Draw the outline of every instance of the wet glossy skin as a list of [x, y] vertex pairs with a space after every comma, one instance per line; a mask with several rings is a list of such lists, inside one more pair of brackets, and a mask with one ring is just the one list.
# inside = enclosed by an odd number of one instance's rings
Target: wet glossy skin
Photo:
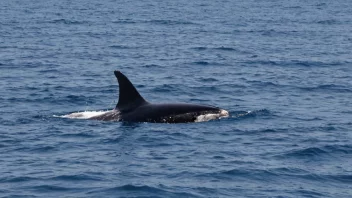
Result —
[[121, 120], [125, 121], [140, 122], [164, 122], [171, 123], [190, 122], [194, 122], [197, 116], [202, 115], [210, 113], [218, 114], [222, 110], [216, 107], [202, 105], [184, 104], [148, 104], [140, 106], [133, 110], [128, 112], [123, 112], [122, 117], [121, 115]]

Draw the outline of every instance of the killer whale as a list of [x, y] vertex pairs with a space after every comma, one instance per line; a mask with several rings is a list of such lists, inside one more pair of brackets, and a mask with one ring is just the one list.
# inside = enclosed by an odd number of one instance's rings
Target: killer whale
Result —
[[214, 106], [191, 104], [176, 103], [152, 104], [144, 99], [126, 76], [119, 71], [113, 71], [118, 81], [119, 87], [119, 99], [117, 105], [113, 110], [97, 116], [91, 117], [90, 119], [106, 121], [142, 122], [165, 123], [181, 123], [196, 122], [198, 118], [203, 118], [208, 115], [210, 119], [214, 119], [222, 117], [227, 117], [230, 115], [227, 111]]

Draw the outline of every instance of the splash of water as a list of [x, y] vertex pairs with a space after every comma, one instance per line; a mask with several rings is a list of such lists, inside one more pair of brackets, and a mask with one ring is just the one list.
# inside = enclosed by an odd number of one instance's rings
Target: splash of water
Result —
[[89, 119], [93, 117], [101, 115], [111, 111], [112, 110], [108, 110], [106, 111], [89, 111], [79, 112], [75, 112], [70, 114], [58, 116], [54, 115], [54, 117], [68, 118], [73, 119]]
[[228, 117], [229, 117], [229, 113], [225, 110], [221, 110], [220, 113], [216, 114], [211, 114], [199, 115], [194, 122], [204, 122], [212, 120], [217, 119]]

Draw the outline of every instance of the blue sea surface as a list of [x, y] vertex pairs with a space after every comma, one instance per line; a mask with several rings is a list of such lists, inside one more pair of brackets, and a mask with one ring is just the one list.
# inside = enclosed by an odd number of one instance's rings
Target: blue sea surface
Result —
[[[177, 1], [75, 0], [0, 0], [0, 197], [293, 197], [352, 197], [352, 4], [351, 0], [319, 1], [286, 0], [282, 1], [181, 0]], [[144, 98], [153, 103], [178, 102], [213, 105], [228, 110], [231, 117], [206, 122], [181, 124], [129, 123], [71, 119], [61, 117], [74, 112], [108, 110], [114, 108], [118, 100], [118, 86], [113, 70], [119, 70], [129, 77]]]

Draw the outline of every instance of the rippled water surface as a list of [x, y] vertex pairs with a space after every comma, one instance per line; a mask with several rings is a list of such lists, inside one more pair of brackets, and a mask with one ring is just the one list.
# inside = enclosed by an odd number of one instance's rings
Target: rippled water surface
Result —
[[[324, 1], [181, 1], [70, 1], [38, 0], [19, 1], [1, 0], [0, 8], [0, 197], [352, 197], [352, 33], [352, 3], [346, 0]], [[117, 69], [126, 74], [145, 98], [152, 102], [179, 102], [214, 105], [230, 111], [231, 117], [208, 122], [181, 124], [124, 123], [62, 118], [61, 116], [76, 112], [94, 112], [113, 109], [118, 99], [118, 85], [112, 72]]]

